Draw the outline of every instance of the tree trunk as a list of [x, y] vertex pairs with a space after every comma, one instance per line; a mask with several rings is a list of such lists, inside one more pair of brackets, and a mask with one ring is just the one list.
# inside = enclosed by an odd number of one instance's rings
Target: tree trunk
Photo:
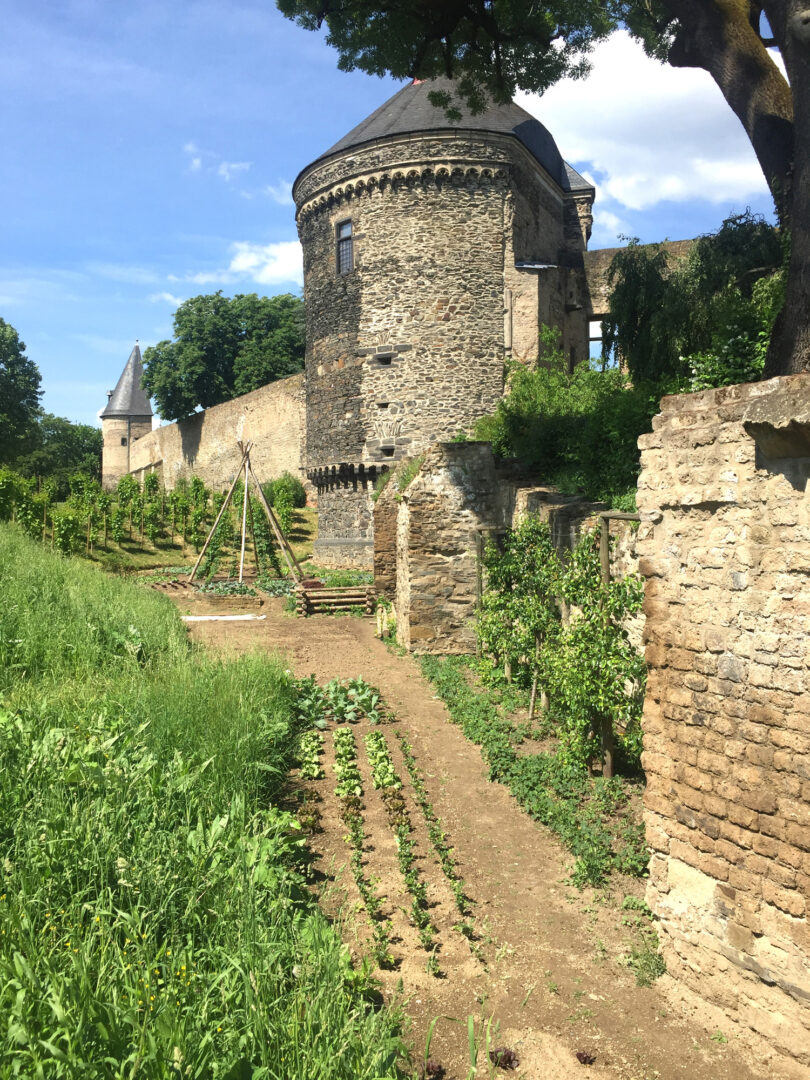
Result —
[[810, 371], [810, 3], [803, 13], [797, 4], [788, 4], [783, 55], [790, 75], [795, 117], [795, 150], [791, 190], [792, 194], [789, 222], [791, 250], [787, 281], [785, 305], [775, 324], [766, 361], [765, 377]]
[[782, 227], [790, 232], [791, 252], [786, 288], [786, 304], [774, 327], [766, 362], [765, 377], [810, 371], [810, 0], [766, 0], [763, 6], [788, 73], [789, 84], [771, 58], [750, 18], [760, 10], [743, 0], [664, 0], [665, 6], [681, 23], [668, 59], [673, 66], [703, 67], [713, 78], [748, 135], [774, 199]]
[[794, 111], [791, 87], [773, 60], [750, 21], [750, 6], [747, 0], [664, 0], [664, 6], [679, 20], [680, 26], [668, 57], [671, 66], [701, 67], [710, 74], [746, 131], [782, 218], [789, 214], [794, 146], [793, 118]]

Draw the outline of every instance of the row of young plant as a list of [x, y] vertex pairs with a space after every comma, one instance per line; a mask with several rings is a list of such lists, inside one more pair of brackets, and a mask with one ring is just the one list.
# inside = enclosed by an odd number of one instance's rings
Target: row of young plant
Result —
[[[98, 481], [79, 475], [71, 479], [69, 498], [63, 502], [57, 501], [54, 483], [26, 478], [0, 467], [0, 520], [14, 520], [32, 537], [47, 542], [62, 553], [92, 553], [99, 548], [108, 551], [111, 544], [154, 548], [160, 544], [191, 544], [199, 550], [224, 501], [224, 493], [208, 489], [200, 478], [180, 479], [172, 490], [166, 490], [155, 473], [145, 475], [141, 484], [132, 474], [121, 477], [114, 492], [104, 491]], [[287, 473], [263, 487], [285, 533], [292, 531], [295, 507], [306, 505], [306, 494], [300, 481]], [[239, 552], [243, 488], [240, 480], [230, 511], [224, 516], [207, 562], [208, 570], [216, 568], [224, 550]], [[278, 559], [264, 514], [257, 499], [251, 495], [249, 505], [259, 557], [276, 571]]]
[[348, 831], [346, 839], [351, 849], [350, 868], [357, 888], [363, 902], [371, 930], [373, 954], [378, 965], [384, 969], [392, 969], [396, 963], [391, 947], [392, 922], [383, 913], [383, 898], [375, 891], [373, 882], [367, 876], [364, 864], [364, 847], [366, 838], [363, 816], [363, 788], [361, 775], [358, 768], [355, 735], [349, 727], [339, 727], [334, 732], [334, 769], [336, 777], [335, 792], [341, 806], [341, 818]]
[[161, 1080], [169, 1075], [209, 1080], [252, 1075], [277, 1080], [308, 1076], [332, 1080], [402, 1076], [395, 1063], [404, 1056], [396, 1013], [371, 1005], [373, 987], [351, 966], [348, 953], [307, 889], [305, 837], [281, 806], [286, 777], [300, 744], [321, 733], [299, 706], [308, 686], [296, 684], [277, 660], [258, 655], [227, 662], [191, 647], [173, 605], [150, 590], [98, 573], [80, 560], [57, 557], [7, 523], [0, 526], [0, 905], [0, 1057], [9, 1076], [46, 1076], [55, 1080]]
[[[346, 839], [352, 851], [350, 867], [371, 925], [374, 957], [382, 968], [395, 965], [391, 950], [391, 921], [383, 916], [381, 898], [375, 893], [373, 880], [367, 877], [362, 857], [366, 838], [363, 819], [364, 789], [357, 761], [357, 744], [350, 724], [363, 720], [375, 727], [363, 740], [374, 788], [379, 792], [396, 844], [399, 869], [410, 900], [409, 916], [424, 949], [429, 953], [425, 968], [437, 978], [442, 975], [438, 960], [437, 929], [431, 918], [426, 884], [418, 871], [414, 828], [386, 735], [377, 725], [395, 719], [385, 706], [378, 691], [359, 678], [344, 682], [333, 680], [321, 689], [313, 679], [305, 680], [299, 709], [311, 717], [314, 725], [323, 729], [331, 720], [341, 724], [333, 731], [336, 795], [341, 805], [341, 817], [348, 830]], [[461, 919], [453, 927], [466, 938], [473, 954], [483, 961], [465, 887], [446, 836], [430, 799], [410, 743], [400, 731], [396, 736], [437, 863], [445, 877]], [[315, 780], [324, 777], [320, 762], [324, 737], [315, 729], [302, 738], [299, 761], [301, 779]]]
[[416, 865], [416, 854], [412, 823], [402, 791], [402, 784], [395, 770], [384, 734], [380, 730], [369, 732], [364, 738], [366, 753], [371, 769], [373, 786], [380, 794], [389, 824], [396, 841], [398, 864], [403, 881], [411, 899], [409, 917], [417, 931], [421, 945], [430, 954], [427, 963], [427, 971], [438, 978], [441, 974], [437, 954], [437, 946], [434, 940], [437, 930], [430, 917], [426, 883], [422, 878]]
[[[433, 939], [437, 931], [429, 917], [426, 890], [416, 869], [412, 822], [402, 791], [402, 781], [396, 771], [388, 744], [382, 732], [370, 732], [364, 739], [372, 772], [374, 787], [380, 791], [390, 825], [396, 838], [399, 864], [403, 879], [412, 898], [411, 920], [418, 931], [422, 947], [431, 952], [426, 969], [437, 977], [441, 975]], [[452, 927], [467, 940], [471, 951], [480, 962], [485, 963], [471, 911], [471, 903], [464, 890], [464, 882], [458, 871], [454, 857], [428, 795], [411, 746], [400, 731], [396, 734], [411, 782], [415, 800], [423, 816], [430, 843], [454, 900], [460, 919]]]
[[469, 740], [480, 746], [491, 779], [505, 784], [525, 811], [553, 830], [576, 858], [571, 878], [577, 886], [602, 884], [613, 870], [639, 877], [646, 873], [648, 859], [643, 826], [634, 820], [630, 800], [636, 785], [624, 778], [589, 777], [587, 769], [563, 753], [529, 753], [524, 745], [529, 726], [511, 722], [500, 713], [500, 693], [479, 683], [480, 670], [470, 657], [421, 657], [422, 672], [432, 681], [451, 716]]

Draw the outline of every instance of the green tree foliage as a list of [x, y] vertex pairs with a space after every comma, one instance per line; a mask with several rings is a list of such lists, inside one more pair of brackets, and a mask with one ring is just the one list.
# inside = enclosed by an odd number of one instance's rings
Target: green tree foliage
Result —
[[[806, 13], [796, 2], [730, 3], [725, 0], [512, 0], [455, 0], [451, 4], [409, 0], [381, 5], [370, 0], [276, 0], [281, 12], [309, 30], [327, 29], [327, 42], [339, 51], [339, 67], [398, 77], [455, 77], [459, 95], [434, 93], [434, 103], [444, 107], [449, 117], [457, 119], [463, 111], [482, 112], [488, 99], [506, 101], [519, 89], [539, 93], [565, 75], [581, 75], [587, 68], [587, 55], [594, 44], [620, 27], [626, 27], [650, 54], [676, 67], [697, 67], [708, 71], [746, 131], [775, 201], [782, 225], [792, 231], [792, 253], [786, 284], [787, 301], [774, 329], [768, 356], [769, 375], [810, 369], [810, 65], [807, 61], [808, 33]], [[777, 47], [786, 71], [786, 78], [768, 50]]]
[[219, 291], [213, 294], [194, 297], [181, 304], [174, 316], [174, 340], [161, 342], [145, 350], [143, 386], [155, 401], [160, 415], [165, 420], [178, 420], [191, 415], [198, 407], [207, 408], [301, 370], [304, 356], [304, 331], [303, 300], [290, 294], [267, 297], [250, 294], [227, 298]]
[[34, 446], [28, 453], [18, 456], [13, 466], [22, 476], [48, 478], [54, 481], [56, 499], [66, 498], [70, 488], [70, 477], [75, 474], [82, 474], [100, 480], [102, 441], [101, 430], [90, 425], [72, 423], [67, 419], [43, 412], [38, 418], [31, 439]]
[[520, 457], [549, 483], [568, 493], [582, 493], [624, 509], [632, 509], [639, 465], [638, 436], [648, 430], [660, 397], [655, 387], [648, 384], [633, 385], [620, 371], [600, 372], [580, 365], [571, 374], [554, 329], [544, 328], [542, 335], [542, 360], [538, 367], [531, 369], [517, 362], [510, 366], [507, 392], [492, 415], [477, 422], [476, 437], [492, 442], [494, 450], [503, 457]]
[[610, 315], [604, 326], [603, 356], [615, 359], [622, 358], [634, 380], [670, 381], [670, 386], [694, 389], [755, 380], [762, 376], [771, 329], [784, 301], [784, 239], [760, 216], [747, 212], [727, 218], [717, 232], [698, 237], [684, 262], [673, 266], [663, 245], [640, 245], [636, 239], [614, 257], [607, 276], [611, 286]]
[[10, 464], [34, 445], [37, 418], [39, 414], [39, 406], [41, 377], [37, 365], [25, 355], [25, 346], [12, 326], [0, 317], [0, 462]]

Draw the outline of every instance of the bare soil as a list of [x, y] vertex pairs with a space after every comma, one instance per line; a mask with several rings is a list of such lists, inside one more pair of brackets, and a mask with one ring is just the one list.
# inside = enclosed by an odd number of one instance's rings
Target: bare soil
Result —
[[[395, 842], [379, 794], [373, 789], [362, 745], [365, 723], [354, 725], [364, 783], [365, 863], [391, 921], [396, 970], [376, 973], [387, 1000], [400, 1001], [409, 1020], [408, 1037], [416, 1062], [421, 1062], [429, 1024], [437, 1017], [430, 1054], [456, 1080], [470, 1075], [467, 1017], [474, 1016], [478, 1043], [513, 1049], [521, 1062], [515, 1072], [492, 1071], [532, 1080], [567, 1080], [576, 1076], [633, 1080], [747, 1080], [766, 1075], [731, 1033], [708, 1028], [701, 1013], [679, 1014], [661, 991], [667, 976], [650, 987], [638, 987], [634, 973], [621, 960], [639, 940], [635, 914], [620, 910], [625, 894], [643, 895], [644, 883], [623, 878], [604, 891], [578, 890], [567, 882], [572, 860], [548, 830], [530, 820], [502, 785], [488, 781], [479, 751], [462, 736], [411, 657], [397, 655], [375, 637], [371, 619], [314, 616], [304, 620], [284, 613], [281, 599], [243, 608], [267, 616], [262, 622], [190, 624], [193, 640], [228, 653], [259, 648], [280, 653], [296, 676], [315, 675], [319, 681], [360, 676], [379, 688], [397, 720], [382, 727], [401, 777], [417, 842], [419, 872], [428, 885], [432, 919], [438, 930], [440, 979], [427, 972], [427, 955], [407, 915], [408, 899], [397, 864]], [[357, 959], [367, 954], [368, 926], [351, 873], [331, 766], [331, 737], [325, 739], [325, 778], [307, 786], [316, 793], [321, 830], [312, 834], [322, 904], [340, 918], [344, 936]], [[432, 854], [421, 813], [413, 798], [395, 731], [400, 730], [411, 744], [436, 814], [449, 840], [473, 907], [476, 955], [456, 925], [461, 921], [446, 880]], [[223, 613], [223, 606], [180, 589], [171, 593], [182, 613]], [[592, 1055], [594, 1064], [581, 1065], [576, 1052]], [[481, 1052], [478, 1077], [489, 1075]], [[228, 610], [239, 611], [239, 600], [233, 599]]]

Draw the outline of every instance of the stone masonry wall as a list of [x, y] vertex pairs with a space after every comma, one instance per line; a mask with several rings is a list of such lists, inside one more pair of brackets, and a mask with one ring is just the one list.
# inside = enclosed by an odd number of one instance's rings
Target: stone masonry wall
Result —
[[[351, 535], [337, 518], [340, 488], [322, 481], [333, 473], [378, 471], [473, 426], [480, 417], [493, 411], [503, 392], [504, 356], [511, 354], [528, 361], [536, 359], [540, 319], [563, 327], [566, 344], [578, 342], [582, 356], [587, 344], [582, 312], [577, 308], [583, 237], [580, 229], [573, 240], [566, 233], [565, 195], [516, 140], [502, 135], [461, 131], [387, 138], [313, 163], [295, 183], [297, 222], [303, 249], [307, 323], [307, 422], [305, 467], [321, 494], [321, 529], [315, 557], [336, 563], [365, 540], [365, 535]], [[336, 272], [336, 231], [342, 222], [352, 222], [353, 265], [347, 273]], [[357, 521], [372, 520], [372, 503], [362, 509], [351, 490]], [[542, 271], [517, 268], [516, 262], [542, 264]]]
[[652, 434], [644, 436], [639, 492], [641, 569], [647, 579], [645, 607], [649, 678], [644, 713], [647, 835], [652, 851], [648, 900], [658, 919], [671, 990], [689, 1002], [709, 1002], [725, 1032], [733, 1020], [778, 1077], [810, 1077], [810, 770], [810, 430], [810, 374], [664, 399]]
[[[549, 523], [555, 545], [562, 554], [571, 549], [584, 531], [598, 527], [597, 514], [607, 506], [575, 496], [565, 496], [551, 488], [538, 485], [508, 462], [496, 462], [489, 443], [464, 442], [435, 445], [429, 452], [414, 480], [400, 495], [394, 482], [385, 486], [374, 507], [374, 568], [376, 592], [395, 602], [399, 643], [415, 652], [462, 653], [476, 650], [474, 626], [478, 584], [478, 530], [499, 530], [516, 526], [529, 513]], [[628, 521], [611, 521], [611, 573], [615, 578], [638, 572], [635, 529]], [[643, 620], [639, 615], [628, 624], [631, 640], [641, 648]]]
[[489, 443], [437, 443], [426, 454], [419, 473], [401, 494], [398, 514], [396, 559], [397, 573], [396, 614], [398, 643], [417, 652], [444, 653], [474, 652], [475, 635], [472, 623], [476, 600], [477, 560], [476, 531], [502, 519], [493, 455]]
[[395, 483], [389, 482], [385, 486], [374, 504], [374, 585], [376, 594], [392, 602], [396, 600], [397, 586], [397, 534], [399, 501], [397, 497], [398, 493]]
[[250, 440], [254, 442], [251, 461], [258, 480], [265, 481], [287, 471], [302, 478], [301, 460], [305, 413], [303, 374], [283, 379], [199, 413], [184, 421], [160, 427], [131, 443], [130, 470], [140, 476], [149, 471], [158, 471], [169, 489], [182, 477], [198, 476], [209, 486], [217, 488], [228, 485], [242, 459], [236, 442]]

